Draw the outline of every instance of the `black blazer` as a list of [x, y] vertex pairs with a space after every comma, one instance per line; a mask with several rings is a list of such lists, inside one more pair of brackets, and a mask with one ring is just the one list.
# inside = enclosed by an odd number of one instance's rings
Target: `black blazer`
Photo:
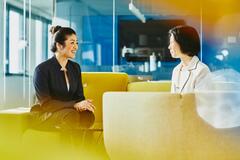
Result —
[[48, 111], [52, 112], [67, 107], [73, 107], [74, 104], [85, 99], [83, 91], [83, 87], [82, 83], [81, 72], [80, 66], [76, 63], [72, 61], [68, 60], [68, 62], [66, 66], [69, 83], [70, 87], [68, 91], [64, 73], [65, 72], [61, 71], [61, 66], [58, 62], [55, 56], [53, 56], [53, 57], [42, 63], [38, 65], [35, 69], [33, 80], [35, 90], [37, 98], [41, 106], [42, 111]]

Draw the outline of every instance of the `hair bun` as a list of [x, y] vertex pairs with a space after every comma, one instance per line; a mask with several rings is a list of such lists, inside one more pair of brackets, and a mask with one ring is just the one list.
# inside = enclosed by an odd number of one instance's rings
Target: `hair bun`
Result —
[[50, 29], [50, 33], [53, 35], [62, 28], [62, 27], [58, 25], [56, 26], [52, 26]]

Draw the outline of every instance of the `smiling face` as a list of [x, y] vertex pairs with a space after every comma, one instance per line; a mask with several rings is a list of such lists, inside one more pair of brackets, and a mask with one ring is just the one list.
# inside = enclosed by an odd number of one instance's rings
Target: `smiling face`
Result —
[[74, 59], [77, 51], [78, 49], [78, 42], [77, 38], [75, 34], [73, 34], [66, 37], [67, 38], [64, 42], [64, 45], [61, 45], [60, 49], [59, 50], [59, 51], [63, 57], [67, 58]]
[[182, 52], [181, 51], [180, 46], [176, 41], [174, 38], [173, 34], [171, 34], [170, 39], [170, 43], [168, 47], [168, 48], [170, 51], [172, 57], [175, 58], [180, 58], [182, 56]]

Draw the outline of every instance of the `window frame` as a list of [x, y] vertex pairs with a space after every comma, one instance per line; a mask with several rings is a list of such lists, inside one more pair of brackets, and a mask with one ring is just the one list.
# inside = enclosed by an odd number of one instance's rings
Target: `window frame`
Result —
[[[27, 68], [25, 68], [24, 67], [23, 72], [15, 73], [11, 73], [10, 70], [10, 48], [10, 11], [12, 11], [16, 12], [22, 16], [24, 16], [23, 11], [24, 10], [8, 3], [6, 5], [6, 28], [6, 61], [7, 63], [5, 64], [6, 68], [5, 75], [8, 76], [24, 76], [28, 77], [30, 73], [29, 72]], [[36, 14], [32, 13], [31, 14], [31, 21], [33, 21], [38, 20], [42, 22], [43, 34], [42, 40], [43, 51], [42, 55], [43, 59], [47, 59], [48, 57], [49, 48], [48, 39], [51, 37], [48, 37], [48, 25], [52, 25], [52, 21], [46, 18]], [[29, 11], [26, 11], [26, 27], [28, 26], [29, 20]], [[27, 63], [27, 56], [30, 56], [26, 54], [25, 53], [25, 57], [20, 57], [23, 59], [25, 59], [25, 63]], [[23, 29], [21, 25], [19, 29], [19, 30]], [[27, 31], [25, 36], [27, 36]], [[21, 21], [23, 21], [22, 18]], [[28, 39], [27, 41], [29, 41]], [[34, 54], [36, 54], [35, 52]], [[26, 51], [27, 53], [27, 50]], [[26, 67], [26, 64], [25, 65]]]

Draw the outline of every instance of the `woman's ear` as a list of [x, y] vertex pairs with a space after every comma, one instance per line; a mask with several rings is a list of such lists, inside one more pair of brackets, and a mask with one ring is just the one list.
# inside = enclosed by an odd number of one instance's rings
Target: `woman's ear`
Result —
[[61, 44], [57, 42], [56, 44], [57, 50], [62, 50], [63, 49], [63, 45], [61, 45]]

